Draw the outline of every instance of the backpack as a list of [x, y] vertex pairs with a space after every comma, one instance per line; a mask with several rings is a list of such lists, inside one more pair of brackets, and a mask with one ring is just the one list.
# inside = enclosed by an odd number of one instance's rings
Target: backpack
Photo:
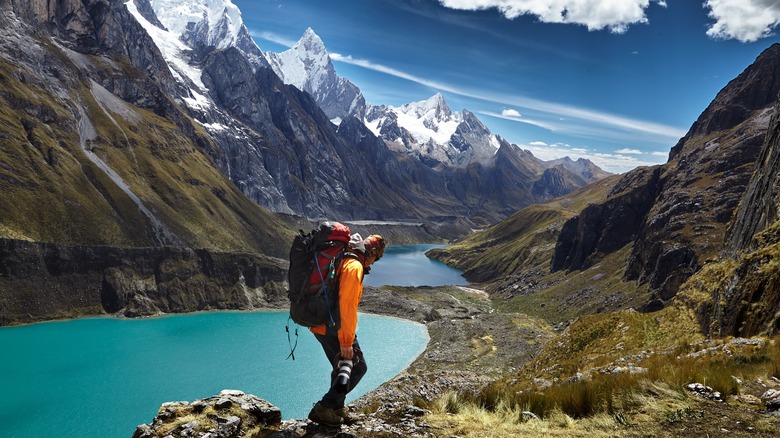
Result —
[[306, 235], [301, 229], [295, 237], [290, 252], [290, 265], [288, 273], [290, 308], [290, 318], [300, 326], [310, 327], [326, 324], [330, 328], [338, 330], [340, 323], [338, 297], [338, 279], [336, 272], [342, 262], [350, 237], [349, 227], [338, 222], [324, 222]]

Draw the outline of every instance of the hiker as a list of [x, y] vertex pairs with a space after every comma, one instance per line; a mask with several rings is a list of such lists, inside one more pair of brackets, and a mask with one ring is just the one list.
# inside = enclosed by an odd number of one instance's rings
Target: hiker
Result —
[[[330, 388], [320, 401], [315, 404], [308, 416], [312, 422], [331, 427], [338, 427], [342, 424], [352, 424], [356, 419], [350, 415], [344, 404], [346, 396], [359, 382], [368, 369], [356, 336], [358, 306], [362, 296], [364, 273], [368, 273], [371, 265], [382, 257], [386, 244], [384, 238], [379, 235], [372, 235], [364, 239], [358, 234], [352, 234], [344, 258], [338, 273], [339, 277], [338, 287], [340, 327], [337, 331], [323, 324], [310, 329], [322, 346], [327, 358], [333, 365]], [[340, 361], [350, 361], [351, 373], [342, 367]], [[348, 381], [344, 380], [344, 372]], [[342, 376], [339, 376], [341, 368]]]

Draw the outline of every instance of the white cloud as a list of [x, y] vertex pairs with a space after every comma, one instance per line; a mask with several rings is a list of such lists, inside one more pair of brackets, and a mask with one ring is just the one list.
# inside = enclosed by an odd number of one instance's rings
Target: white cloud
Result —
[[521, 115], [517, 110], [511, 109], [504, 109], [501, 114], [505, 117], [514, 117], [518, 118], [522, 116]]
[[661, 157], [667, 158], [668, 160], [669, 152], [654, 151], [656, 152], [652, 152], [651, 155]]
[[625, 154], [642, 155], [643, 153], [642, 151], [635, 149], [629, 149], [626, 148], [615, 151], [615, 153], [620, 154]]
[[536, 146], [548, 146], [548, 144], [544, 142], [540, 141], [532, 141], [534, 142], [530, 142], [529, 145]]
[[721, 39], [736, 39], [742, 42], [752, 42], [770, 36], [772, 31], [780, 22], [780, 3], [776, 0], [706, 0], [704, 6], [710, 10], [708, 15], [716, 21], [707, 31], [708, 36]]
[[[590, 30], [600, 30], [606, 28], [615, 33], [625, 33], [630, 25], [648, 22], [644, 11], [649, 7], [650, 0], [438, 0], [443, 6], [453, 9], [474, 11], [495, 8], [510, 20], [523, 15], [529, 15], [537, 17], [540, 21], [548, 23], [565, 23], [583, 25]], [[665, 0], [656, 2], [665, 7]]]
[[[648, 23], [646, 11], [652, 1], [665, 8], [667, 4], [666, 0], [439, 0], [440, 4], [447, 8], [470, 11], [496, 9], [508, 19], [513, 19], [525, 15], [535, 16], [540, 22], [585, 25], [590, 31], [606, 29], [614, 33], [625, 33], [631, 25]], [[706, 32], [709, 37], [723, 39], [734, 39], [744, 42], [753, 42], [771, 35], [774, 28], [780, 25], [780, 2], [776, 0], [704, 0], [703, 4], [714, 22]]]

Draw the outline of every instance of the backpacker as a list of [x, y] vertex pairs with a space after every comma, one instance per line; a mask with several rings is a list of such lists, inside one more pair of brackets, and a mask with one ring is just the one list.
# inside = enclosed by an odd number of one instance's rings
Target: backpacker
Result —
[[301, 229], [294, 239], [290, 252], [290, 266], [288, 272], [290, 308], [290, 316], [293, 321], [301, 326], [312, 327], [324, 324], [338, 331], [340, 323], [336, 271], [340, 265], [350, 238], [350, 232], [347, 226], [337, 222], [322, 222], [319, 227], [306, 234]]

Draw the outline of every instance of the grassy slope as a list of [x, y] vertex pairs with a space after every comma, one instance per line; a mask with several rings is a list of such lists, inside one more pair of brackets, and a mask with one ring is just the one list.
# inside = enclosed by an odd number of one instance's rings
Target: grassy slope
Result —
[[[89, 160], [80, 145], [77, 114], [80, 106], [98, 135], [86, 145], [110, 167], [154, 215], [158, 217], [185, 245], [225, 250], [253, 251], [284, 257], [292, 231], [275, 216], [249, 200], [217, 169], [212, 161], [195, 143], [209, 143], [205, 133], [192, 121], [198, 139], [190, 138], [176, 126], [150, 111], [124, 103], [110, 105], [89, 81], [83, 79], [66, 102], [30, 81], [21, 82], [16, 67], [0, 59], [0, 124], [3, 147], [0, 153], [0, 204], [8, 207], [0, 210], [0, 236], [12, 238], [68, 244], [99, 244], [123, 246], [150, 246], [155, 244], [153, 226], [131, 198], [102, 170]], [[104, 61], [97, 56], [90, 59], [99, 69]]]

